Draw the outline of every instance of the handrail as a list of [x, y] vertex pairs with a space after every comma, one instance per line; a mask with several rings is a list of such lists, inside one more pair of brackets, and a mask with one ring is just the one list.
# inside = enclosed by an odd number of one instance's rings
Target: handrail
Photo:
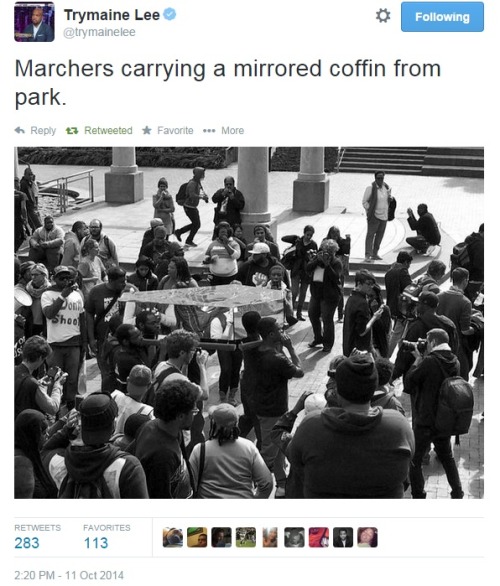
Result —
[[82, 171], [61, 177], [52, 179], [42, 183], [38, 183], [38, 187], [41, 188], [49, 186], [49, 185], [54, 186], [57, 192], [59, 201], [59, 210], [61, 214], [67, 212], [68, 202], [68, 185], [85, 178], [88, 180], [88, 189], [90, 200], [93, 204], [94, 200], [94, 179], [92, 174], [95, 169], [87, 169], [89, 170]]

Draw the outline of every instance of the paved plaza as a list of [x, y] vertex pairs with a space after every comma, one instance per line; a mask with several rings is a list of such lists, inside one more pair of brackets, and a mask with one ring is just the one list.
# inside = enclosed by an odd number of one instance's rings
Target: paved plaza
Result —
[[[395, 222], [389, 223], [380, 252], [386, 262], [393, 262], [398, 251], [405, 246], [404, 238], [408, 231], [406, 208], [411, 207], [416, 211], [418, 203], [426, 203], [440, 225], [442, 231], [455, 242], [461, 241], [484, 221], [484, 180], [453, 177], [435, 177], [387, 175], [385, 179], [398, 203]], [[338, 225], [342, 235], [351, 234], [352, 242], [351, 257], [352, 261], [364, 258], [364, 240], [366, 233], [366, 220], [361, 201], [365, 188], [373, 181], [373, 176], [366, 174], [330, 174], [330, 207], [323, 213], [297, 213], [292, 211], [292, 189], [297, 173], [273, 172], [269, 174], [269, 208], [273, 219], [277, 220], [277, 242], [283, 251], [282, 235], [301, 234], [305, 223], [315, 226], [315, 240], [319, 242], [326, 234], [330, 226]], [[153, 216], [152, 196], [156, 191], [158, 178], [167, 177], [171, 193], [175, 195], [180, 185], [191, 178], [193, 171], [186, 169], [140, 168], [144, 172], [145, 200], [134, 204], [110, 205], [104, 202], [104, 173], [108, 171], [107, 167], [94, 169], [95, 202], [60, 217], [55, 221], [67, 231], [76, 220], [88, 221], [97, 217], [103, 222], [103, 231], [117, 244], [120, 261], [129, 266], [136, 260], [143, 234]], [[483, 498], [483, 398], [484, 384], [483, 379], [470, 378], [475, 394], [475, 406], [473, 422], [469, 434], [461, 438], [461, 445], [453, 447], [466, 498]], [[334, 355], [341, 353], [342, 324], [336, 324], [336, 340], [332, 353], [326, 356], [319, 348], [310, 349], [307, 345], [313, 335], [308, 321], [299, 323], [288, 330], [306, 374], [304, 378], [292, 380], [289, 384], [290, 407], [306, 387], [324, 393], [329, 362]], [[186, 253], [187, 262], [199, 263], [211, 240], [214, 204], [200, 202], [201, 228], [196, 239], [200, 246]], [[426, 487], [428, 498], [449, 498], [449, 489], [444, 472], [432, 451], [431, 462], [423, 468], [427, 478]], [[223, 185], [225, 175], [234, 175], [238, 187], [238, 168], [235, 164], [224, 170], [207, 170], [203, 186], [210, 196]], [[84, 169], [77, 167], [32, 165], [38, 180], [42, 182]], [[210, 394], [206, 407], [218, 401], [218, 366], [216, 355], [209, 360]], [[88, 390], [98, 390], [100, 381], [95, 359], [87, 363]], [[177, 227], [189, 222], [181, 209], [176, 212]], [[406, 412], [410, 413], [409, 398], [397, 389]], [[448, 265], [449, 258], [440, 258]]]

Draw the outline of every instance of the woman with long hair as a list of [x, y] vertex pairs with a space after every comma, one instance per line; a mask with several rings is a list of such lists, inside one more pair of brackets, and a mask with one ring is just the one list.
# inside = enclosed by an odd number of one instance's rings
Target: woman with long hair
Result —
[[168, 182], [163, 176], [158, 182], [158, 188], [157, 193], [153, 195], [153, 206], [155, 210], [154, 217], [162, 220], [167, 232], [167, 240], [170, 235], [173, 234], [175, 228], [174, 217], [175, 206], [172, 195], [168, 192]]
[[198, 285], [195, 279], [193, 279], [190, 273], [188, 264], [184, 257], [174, 256], [169, 262], [167, 275], [163, 277], [158, 286], [158, 290], [165, 290], [179, 288], [184, 288], [197, 287]]
[[97, 241], [89, 237], [84, 243], [81, 249], [81, 260], [78, 265], [78, 271], [81, 277], [82, 285], [82, 290], [85, 300], [93, 287], [107, 280], [106, 270], [102, 261], [98, 255], [99, 251], [99, 245]]

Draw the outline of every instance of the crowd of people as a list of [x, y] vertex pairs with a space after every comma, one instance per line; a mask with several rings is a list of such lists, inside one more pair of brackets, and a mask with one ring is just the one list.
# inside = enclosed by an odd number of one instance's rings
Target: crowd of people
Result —
[[[430, 262], [424, 275], [412, 281], [409, 270], [414, 256], [402, 250], [380, 283], [367, 264], [377, 259], [392, 196], [381, 171], [363, 197], [368, 223], [366, 267], [355, 272], [353, 289], [346, 299], [344, 287], [349, 274], [350, 237], [333, 226], [316, 242], [314, 226], [305, 225], [302, 233], [283, 236], [283, 255], [266, 225], [255, 225], [253, 242], [244, 240], [240, 213], [246, 202], [231, 176], [211, 198], [215, 205], [213, 238], [204, 255], [210, 286], [232, 284], [281, 291], [284, 321], [249, 310], [240, 317], [246, 335], [228, 349], [217, 349], [219, 371], [216, 405], [205, 408], [211, 392], [207, 372], [209, 353], [200, 346], [200, 338], [235, 340], [233, 316], [225, 307], [216, 312], [204, 332], [189, 328], [175, 307], [140, 306], [130, 316], [119, 299], [125, 291], [161, 291], [200, 287], [200, 277], [191, 273], [183, 250], [197, 246], [194, 239], [200, 226], [198, 203], [210, 201], [201, 184], [205, 169], [195, 167], [192, 178], [175, 198], [169, 193], [167, 179], [161, 178], [153, 198], [154, 216], [143, 238], [132, 274], [120, 267], [119, 251], [99, 220], [75, 222], [66, 235], [52, 216], [39, 217], [35, 180], [29, 168], [15, 189], [16, 205], [15, 251], [28, 242], [28, 260], [15, 259], [15, 498], [380, 498], [402, 498], [410, 486], [412, 498], [426, 498], [423, 470], [432, 443], [450, 484], [452, 499], [464, 496], [449, 438], [435, 431], [436, 399], [444, 379], [459, 376], [468, 381], [475, 351], [480, 351], [473, 376], [483, 376], [484, 284], [484, 225], [465, 240], [469, 248], [466, 266], [454, 266], [449, 289], [441, 289], [446, 267], [439, 259]], [[331, 354], [337, 334], [342, 334], [342, 352], [331, 360], [325, 394], [306, 389], [290, 411], [288, 403], [288, 380], [304, 378], [305, 371], [289, 334], [298, 321], [305, 321], [306, 299], [311, 335], [309, 349]], [[418, 205], [418, 222], [409, 208], [407, 220], [418, 236], [407, 241], [417, 254], [426, 254], [440, 243], [426, 205]], [[96, 358], [102, 388], [97, 392], [86, 392], [86, 365]], [[411, 414], [405, 412], [393, 389], [399, 378], [411, 399]], [[175, 202], [183, 207], [191, 223], [176, 229]]]

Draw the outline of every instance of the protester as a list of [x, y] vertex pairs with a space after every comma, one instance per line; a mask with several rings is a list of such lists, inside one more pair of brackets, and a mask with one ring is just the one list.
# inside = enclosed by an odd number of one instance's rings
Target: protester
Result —
[[127, 282], [134, 286], [137, 291], [153, 291], [157, 289], [159, 284], [158, 277], [153, 273], [154, 265], [152, 259], [147, 256], [140, 256], [135, 265], [136, 269], [135, 272], [127, 277]]
[[254, 444], [249, 440], [239, 437], [238, 416], [236, 409], [231, 405], [223, 404], [211, 408], [209, 413], [210, 421], [210, 429], [208, 441], [195, 447], [190, 457], [194, 485], [197, 489], [197, 498], [268, 498], [272, 490], [272, 477], [270, 472]]
[[427, 204], [418, 204], [417, 211], [419, 219], [416, 219], [411, 208], [407, 209], [408, 217], [408, 222], [411, 229], [417, 232], [417, 237], [407, 237], [406, 242], [415, 249], [417, 254], [423, 254], [430, 255], [436, 247], [441, 241], [441, 235], [437, 224], [432, 214], [428, 212]]
[[[242, 192], [235, 188], [235, 181], [233, 177], [229, 176], [224, 178], [224, 187], [214, 193], [212, 200], [216, 205], [214, 212], [214, 226], [217, 227], [220, 222], [225, 221], [234, 229], [236, 224], [241, 224], [241, 216], [240, 212], [244, 209], [245, 203], [245, 199]], [[214, 230], [214, 237], [216, 236]]]
[[193, 171], [193, 178], [186, 184], [186, 199], [182, 205], [187, 216], [191, 223], [175, 231], [175, 236], [180, 241], [183, 234], [189, 232], [185, 244], [190, 247], [197, 247], [198, 245], [193, 241], [201, 225], [199, 212], [198, 208], [200, 199], [203, 199], [207, 204], [209, 200], [203, 189], [201, 182], [205, 177], [205, 169], [201, 167], [196, 167]]
[[174, 215], [175, 207], [172, 195], [168, 192], [168, 182], [163, 176], [158, 182], [158, 189], [157, 193], [153, 195], [153, 206], [155, 210], [154, 217], [161, 219], [166, 230], [167, 238], [174, 232]]
[[30, 296], [32, 300], [31, 308], [30, 331], [31, 335], [42, 335], [46, 329], [46, 319], [43, 313], [41, 305], [41, 298], [43, 294], [51, 285], [48, 276], [48, 270], [45, 265], [40, 263], [34, 265], [31, 269], [31, 279], [26, 286], [26, 291]]
[[248, 244], [247, 249], [247, 255], [250, 255], [253, 248], [256, 244], [263, 243], [267, 245], [272, 256], [278, 259], [280, 258], [280, 254], [279, 247], [275, 243], [273, 238], [268, 227], [261, 224], [255, 225], [253, 230], [254, 236], [254, 241]]
[[241, 255], [241, 251], [239, 245], [233, 237], [233, 230], [227, 221], [222, 221], [214, 228], [214, 239], [208, 247], [206, 251], [203, 263], [209, 266], [211, 277], [211, 284], [215, 286], [229, 284], [235, 277], [238, 271], [238, 265], [237, 261]]
[[266, 286], [266, 288], [277, 290], [282, 292], [283, 296], [284, 315], [288, 325], [289, 326], [295, 325], [299, 320], [293, 315], [293, 309], [292, 294], [290, 290], [284, 282], [285, 270], [281, 265], [277, 264], [270, 269], [269, 280]]
[[95, 286], [100, 284], [107, 280], [106, 270], [100, 257], [98, 256], [99, 252], [99, 246], [97, 242], [91, 238], [87, 238], [81, 249], [81, 260], [78, 264], [78, 271], [81, 277], [82, 283], [82, 291], [84, 295], [84, 299], [87, 299], [90, 292]]
[[116, 244], [102, 231], [103, 226], [101, 221], [97, 219], [93, 219], [89, 225], [89, 230], [90, 234], [83, 239], [81, 245], [83, 246], [86, 240], [92, 238], [98, 243], [99, 249], [99, 257], [102, 261], [107, 271], [113, 266], [119, 266], [119, 262]]
[[329, 240], [333, 240], [338, 244], [339, 248], [336, 254], [337, 258], [341, 261], [342, 268], [340, 288], [341, 292], [337, 309], [339, 322], [343, 322], [344, 308], [344, 287], [345, 279], [349, 277], [349, 258], [351, 246], [351, 238], [349, 234], [346, 234], [345, 238], [341, 237], [340, 230], [336, 225], [330, 227], [326, 236], [325, 239]]
[[26, 196], [26, 204], [27, 218], [32, 232], [36, 231], [42, 224], [38, 208], [38, 186], [36, 182], [36, 178], [30, 167], [27, 167], [24, 172], [23, 176], [20, 181], [20, 189]]
[[62, 256], [64, 239], [64, 231], [60, 227], [56, 225], [52, 216], [49, 215], [44, 218], [43, 226], [36, 229], [33, 233], [29, 241], [30, 246], [29, 255], [30, 260], [39, 263], [43, 263], [47, 268], [50, 274], [59, 263]]
[[81, 259], [81, 245], [82, 241], [89, 233], [87, 225], [82, 221], [76, 221], [73, 225], [70, 231], [66, 233], [64, 238], [63, 253], [61, 264], [78, 268], [78, 265]]
[[115, 427], [115, 434], [124, 434], [125, 424], [129, 417], [134, 414], [145, 415], [150, 419], [154, 419], [153, 412], [154, 408], [141, 402], [152, 381], [152, 374], [150, 369], [144, 365], [136, 365], [131, 370], [126, 382], [126, 394], [116, 389], [111, 395], [117, 404], [118, 410]]
[[379, 255], [379, 249], [384, 236], [389, 215], [389, 206], [392, 200], [391, 188], [385, 182], [385, 172], [378, 171], [374, 174], [375, 180], [371, 185], [366, 188], [362, 202], [362, 204], [366, 211], [367, 219], [367, 233], [365, 243], [365, 261], [370, 262], [374, 260], [383, 260]]
[[379, 381], [373, 358], [367, 353], [344, 359], [338, 366], [336, 372], [337, 390], [340, 407], [328, 408], [307, 417], [298, 428], [289, 446], [290, 462], [295, 474], [294, 491], [291, 495], [287, 492], [287, 498], [403, 498], [404, 486], [414, 448], [413, 434], [410, 425], [402, 414], [394, 410], [384, 410], [380, 407], [371, 408], [370, 403]]
[[367, 298], [372, 318], [376, 314], [379, 309], [382, 309], [382, 313], [379, 318], [375, 321], [372, 327], [372, 341], [375, 352], [380, 356], [386, 358], [390, 356], [389, 349], [389, 339], [391, 331], [391, 315], [389, 307], [383, 303], [381, 290], [378, 285], [374, 285], [368, 293]]

